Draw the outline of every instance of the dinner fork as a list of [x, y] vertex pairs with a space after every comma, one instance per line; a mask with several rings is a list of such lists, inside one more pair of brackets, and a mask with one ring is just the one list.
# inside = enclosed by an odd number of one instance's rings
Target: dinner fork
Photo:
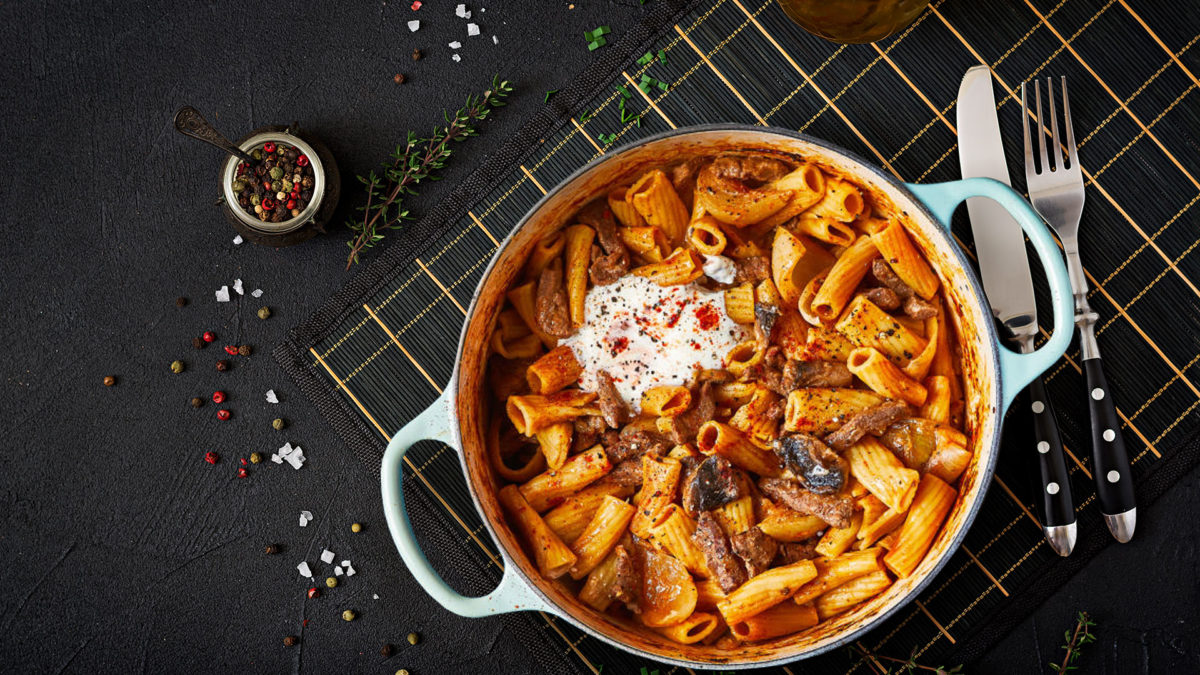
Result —
[[[1026, 83], [1021, 86], [1024, 151], [1027, 187], [1032, 205], [1058, 235], [1065, 253], [1075, 306], [1075, 322], [1080, 332], [1080, 349], [1086, 378], [1093, 444], [1093, 473], [1101, 510], [1110, 531], [1117, 540], [1124, 543], [1131, 539], [1136, 525], [1136, 506], [1130, 465], [1113, 399], [1103, 372], [1099, 349], [1095, 337], [1095, 326], [1098, 316], [1090, 307], [1087, 298], [1088, 287], [1079, 253], [1078, 234], [1085, 197], [1085, 190], [1072, 124], [1065, 76], [1060, 78], [1067, 158], [1065, 163], [1059, 132], [1052, 78], [1047, 78], [1048, 120], [1043, 115], [1040, 85], [1035, 79], [1036, 127], [1031, 133]], [[1045, 129], [1048, 121], [1052, 150], [1048, 152]], [[1037, 138], [1036, 167], [1033, 136]]]

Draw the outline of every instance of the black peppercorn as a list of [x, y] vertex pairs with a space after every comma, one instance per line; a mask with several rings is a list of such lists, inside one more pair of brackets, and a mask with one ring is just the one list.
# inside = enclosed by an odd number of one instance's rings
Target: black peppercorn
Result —
[[294, 646], [298, 643], [298, 637], [290, 635], [284, 638], [284, 644], [289, 647]]
[[396, 73], [393, 78], [394, 84], [403, 84], [405, 80], [405, 76], [400, 73]]
[[216, 369], [221, 372], [227, 371], [230, 366], [230, 361], [223, 359], [216, 361]]
[[103, 385], [110, 387], [116, 384], [116, 378], [110, 375], [103, 378]]
[[250, 345], [243, 344], [238, 349], [238, 354], [241, 356], [250, 356], [252, 352], [252, 349]]
[[380, 654], [385, 658], [390, 658], [394, 653], [394, 647], [389, 643], [384, 643], [380, 650]]
[[193, 397], [190, 402], [193, 408], [201, 408], [204, 404], [204, 399], [200, 397]]
[[196, 349], [203, 349], [207, 343], [203, 339], [199, 337], [195, 337], [192, 341], [193, 347]]
[[412, 52], [412, 58], [415, 62], [422, 58], [422, 53], [418, 48], [414, 48]]
[[177, 307], [183, 307], [187, 305], [188, 301], [186, 297], [181, 296], [176, 299], [175, 303]]
[[270, 544], [265, 547], [265, 552], [267, 555], [271, 555], [275, 554], [279, 552], [279, 546], [275, 544]]

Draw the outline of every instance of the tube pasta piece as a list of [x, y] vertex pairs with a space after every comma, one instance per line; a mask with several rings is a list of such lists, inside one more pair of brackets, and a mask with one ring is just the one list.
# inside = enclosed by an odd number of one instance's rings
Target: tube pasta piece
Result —
[[493, 334], [491, 344], [494, 352], [504, 358], [512, 359], [531, 358], [536, 357], [541, 353], [542, 343], [536, 335], [530, 334], [510, 340], [504, 338], [501, 330], [497, 329]]
[[786, 600], [802, 586], [816, 577], [816, 569], [813, 561], [805, 560], [793, 564], [772, 568], [754, 577], [727, 595], [725, 599], [718, 603], [718, 608], [727, 624], [731, 626], [747, 618], [760, 613]]
[[501, 452], [501, 446], [499, 434], [500, 418], [494, 417], [489, 425], [487, 445], [490, 464], [500, 477], [509, 482], [523, 482], [546, 469], [546, 461], [540, 446], [522, 467], [513, 468], [507, 465]]
[[647, 262], [653, 263], [660, 262], [666, 258], [671, 249], [669, 242], [661, 229], [653, 226], [618, 227], [618, 236], [627, 247], [635, 254]]
[[754, 307], [754, 290], [751, 283], [747, 282], [724, 291], [724, 302], [727, 315], [736, 323], [747, 325], [753, 324], [755, 320]]
[[573, 351], [569, 346], [564, 345], [555, 348], [542, 356], [527, 368], [526, 375], [531, 391], [535, 394], [547, 395], [555, 393], [566, 387], [576, 383], [582, 371], [582, 367], [578, 362]]
[[713, 614], [704, 612], [695, 612], [680, 623], [653, 629], [674, 642], [682, 644], [694, 644], [702, 641], [711, 635], [722, 623], [719, 617]]
[[707, 610], [716, 610], [718, 603], [726, 598], [726, 594], [721, 588], [719, 582], [712, 577], [695, 580], [695, 585], [698, 593], [696, 611]]
[[740, 640], [750, 642], [765, 640], [791, 634], [812, 627], [819, 622], [818, 614], [812, 604], [800, 604], [784, 602], [729, 626], [733, 635]]
[[796, 310], [784, 307], [777, 319], [771, 339], [778, 345], [787, 359], [796, 360], [814, 360], [807, 356], [807, 346], [811, 330], [810, 326]]
[[724, 532], [727, 537], [747, 531], [756, 524], [755, 518], [753, 497], [748, 494], [712, 510], [711, 513]]
[[910, 510], [898, 533], [896, 544], [884, 558], [884, 564], [898, 577], [902, 578], [910, 576], [924, 557], [937, 534], [941, 524], [953, 505], [957, 495], [956, 491], [945, 482], [933, 474], [927, 474], [922, 477]]
[[808, 216], [823, 216], [847, 223], [856, 219], [865, 210], [865, 203], [861, 193], [853, 184], [838, 178], [827, 178], [823, 198], [804, 213]]
[[614, 589], [617, 577], [617, 558], [615, 547], [603, 561], [590, 572], [585, 583], [577, 596], [580, 600], [597, 611], [602, 612], [606, 611], [615, 598]]
[[812, 241], [795, 235], [784, 228], [777, 228], [773, 239], [771, 257], [771, 271], [774, 284], [786, 305], [792, 305], [798, 302], [803, 288], [815, 277], [835, 263], [834, 259], [824, 248]]
[[530, 436], [553, 424], [588, 415], [600, 415], [601, 411], [596, 407], [588, 405], [596, 399], [597, 394], [593, 392], [585, 392], [576, 389], [562, 391], [546, 396], [533, 394], [509, 396], [506, 405], [506, 411], [515, 428], [521, 433]]
[[797, 304], [798, 311], [805, 321], [813, 326], [823, 326], [825, 322], [822, 319], [814, 310], [812, 304], [824, 282], [828, 275], [828, 269], [811, 278], [801, 291]]
[[813, 561], [816, 567], [817, 575], [813, 580], [801, 587], [792, 600], [798, 605], [811, 602], [823, 594], [854, 579], [871, 573], [885, 571], [880, 558], [883, 549], [874, 548], [846, 553], [838, 556], [817, 558]]
[[574, 428], [573, 422], [566, 421], [549, 426], [536, 433], [536, 437], [549, 469], [554, 470], [560, 469], [564, 464], [571, 448]]
[[645, 563], [643, 573], [642, 600], [642, 611], [640, 618], [645, 625], [652, 627], [663, 627], [680, 623], [694, 612], [698, 597], [695, 583], [682, 562], [670, 556], [647, 549], [645, 553]]
[[600, 504], [592, 518], [584, 530], [572, 544], [571, 549], [578, 559], [569, 570], [572, 578], [578, 580], [589, 574], [611, 552], [625, 532], [635, 510], [633, 506], [620, 499], [610, 495], [601, 498]]
[[855, 297], [834, 327], [855, 346], [875, 348], [886, 355], [896, 366], [904, 366], [924, 351], [928, 341], [885, 312], [865, 297], [861, 295]]
[[906, 375], [878, 351], [872, 348], [858, 348], [852, 352], [847, 362], [848, 370], [875, 392], [887, 398], [903, 400], [912, 405], [919, 407], [925, 402], [928, 393], [923, 386]]
[[970, 463], [972, 452], [966, 447], [967, 437], [957, 430], [950, 427], [939, 426], [935, 432], [936, 442], [934, 451], [924, 465], [923, 470], [949, 483], [956, 481]]
[[514, 288], [507, 293], [507, 298], [529, 330], [540, 339], [545, 347], [552, 350], [557, 345], [558, 339], [542, 331], [536, 319], [536, 281], [531, 281]]
[[725, 357], [725, 368], [736, 377], [740, 377], [748, 368], [760, 364], [764, 357], [764, 351], [761, 344], [755, 340], [748, 340], [733, 347]]
[[937, 338], [941, 323], [940, 317], [935, 315], [924, 321], [924, 337], [926, 341], [926, 346], [909, 361], [902, 368], [906, 375], [918, 381], [925, 378], [931, 368], [937, 347]]
[[697, 442], [700, 451], [706, 454], [715, 454], [724, 457], [736, 466], [761, 476], [777, 477], [782, 474], [783, 468], [778, 456], [774, 453], [755, 444], [738, 430], [716, 421], [710, 421], [702, 425], [698, 433]]
[[566, 497], [578, 491], [611, 471], [612, 467], [602, 446], [598, 445], [589, 450], [569, 458], [560, 469], [547, 471], [534, 477], [520, 486], [520, 492], [532, 508], [539, 513], [544, 512], [562, 503]]
[[585, 320], [584, 312], [590, 262], [591, 248], [595, 235], [594, 230], [586, 225], [573, 225], [565, 229], [565, 267], [564, 272], [570, 317], [573, 326], [577, 327], [583, 324]]
[[939, 280], [928, 263], [914, 245], [900, 222], [893, 219], [887, 226], [870, 235], [884, 259], [902, 281], [910, 287], [920, 296], [926, 300], [932, 299], [936, 293], [939, 286]]
[[657, 458], [648, 453], [642, 458], [643, 476], [642, 499], [637, 502], [637, 510], [630, 525], [630, 530], [641, 539], [650, 538], [650, 529], [656, 520], [661, 510], [676, 500], [682, 465], [679, 460], [671, 458]]
[[656, 417], [674, 417], [684, 412], [690, 407], [692, 399], [691, 393], [686, 386], [656, 386], [646, 390], [641, 399], [641, 409], [643, 414], [652, 415]]
[[730, 419], [728, 424], [749, 436], [767, 444], [777, 436], [778, 416], [772, 417], [771, 410], [777, 406], [780, 399], [778, 395], [766, 388], [759, 387], [749, 401], [742, 405]]
[[813, 325], [806, 334], [803, 352], [798, 360], [813, 361], [846, 361], [855, 346], [840, 333], [834, 330], [818, 325]]
[[564, 500], [561, 504], [545, 514], [542, 519], [565, 543], [572, 544], [583, 532], [606, 497], [610, 496], [620, 499], [624, 499], [633, 495], [634, 488], [606, 480], [599, 480]]
[[867, 490], [890, 508], [901, 513], [907, 511], [914, 500], [920, 476], [917, 471], [908, 468], [889, 450], [873, 437], [868, 436], [851, 446], [846, 452], [846, 457], [849, 463], [851, 475], [861, 483]]
[[831, 218], [819, 216], [806, 216], [798, 219], [794, 227], [797, 231], [820, 241], [838, 246], [850, 246], [857, 236], [853, 228], [846, 224]]
[[688, 232], [688, 241], [694, 249], [705, 255], [709, 256], [722, 254], [727, 245], [727, 238], [718, 221], [710, 215], [705, 215], [691, 222]]
[[874, 597], [889, 587], [893, 583], [886, 571], [877, 571], [851, 580], [833, 589], [818, 597], [814, 602], [819, 618], [823, 621], [844, 612], [865, 601]]
[[848, 527], [838, 528], [831, 527], [825, 531], [814, 550], [820, 555], [829, 557], [843, 554], [854, 543], [862, 525], [864, 517], [862, 512], [855, 512]]
[[949, 409], [951, 390], [949, 378], [941, 375], [931, 375], [924, 380], [924, 385], [928, 393], [926, 400], [919, 412], [919, 416], [944, 425], [949, 422]]
[[757, 525], [766, 534], [777, 541], [794, 543], [804, 541], [812, 537], [828, 527], [824, 521], [815, 515], [803, 514], [784, 507], [773, 507]]
[[812, 301], [812, 311], [824, 322], [832, 322], [837, 318], [853, 295], [854, 291], [869, 269], [871, 261], [879, 255], [872, 238], [861, 235], [854, 243], [847, 247], [833, 265]]
[[510, 484], [499, 490], [499, 500], [504, 508], [508, 511], [514, 523], [532, 549], [540, 573], [547, 578], [554, 579], [564, 574], [576, 561], [576, 556], [548, 527], [523, 496], [515, 484]]
[[526, 266], [526, 278], [536, 279], [552, 261], [561, 255], [567, 242], [562, 231], [556, 231], [539, 240], [534, 246]]
[[897, 511], [889, 508], [873, 495], [868, 495], [859, 500], [863, 508], [863, 523], [857, 534], [858, 541], [855, 547], [860, 550], [867, 549], [884, 536], [890, 533], [900, 526], [906, 517], [906, 513]]
[[826, 179], [825, 174], [818, 168], [811, 164], [803, 164], [802, 166], [769, 184], [772, 189], [779, 191], [791, 191], [792, 195], [788, 203], [781, 209], [759, 223], [764, 228], [777, 227], [791, 220], [821, 200], [825, 193]]
[[659, 263], [652, 263], [634, 268], [631, 272], [635, 275], [647, 278], [661, 286], [669, 286], [686, 284], [696, 280], [703, 275], [703, 262], [695, 251], [678, 248], [668, 257]]
[[704, 554], [691, 539], [696, 529], [696, 524], [679, 505], [672, 503], [660, 510], [657, 518], [650, 528], [650, 539], [658, 546], [683, 563], [694, 576], [707, 577], [709, 572]]
[[850, 415], [881, 403], [884, 398], [872, 392], [856, 389], [824, 388], [802, 388], [789, 393], [784, 415], [784, 428], [789, 431], [817, 434], [824, 434], [838, 430]]
[[679, 245], [684, 239], [689, 218], [688, 210], [678, 195], [666, 174], [660, 170], [654, 170], [642, 175], [627, 191], [625, 201], [633, 205], [649, 225], [660, 228], [672, 245]]
[[607, 203], [617, 221], [623, 226], [629, 228], [645, 226], [645, 221], [642, 216], [633, 205], [626, 201], [627, 188], [618, 187], [610, 190], [607, 196]]
[[716, 385], [712, 388], [714, 401], [718, 405], [732, 408], [743, 405], [751, 399], [758, 388], [754, 382], [734, 382], [727, 382]]

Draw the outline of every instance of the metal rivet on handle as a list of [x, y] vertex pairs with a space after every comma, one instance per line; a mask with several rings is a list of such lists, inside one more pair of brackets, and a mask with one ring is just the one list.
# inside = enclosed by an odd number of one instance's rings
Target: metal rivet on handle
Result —
[[1055, 482], [1051, 482], [1046, 486], [1046, 490], [1048, 494], [1054, 495], [1058, 493], [1061, 487]]
[[1115, 483], [1119, 481], [1120, 477], [1119, 471], [1113, 470], [1108, 472], [1107, 478], [1110, 483]]
[[1115, 433], [1113, 429], [1106, 429], [1102, 434], [1103, 439], [1110, 442], [1115, 439]]
[[1093, 399], [1098, 401], [1103, 399], [1105, 395], [1104, 390], [1100, 388], [1096, 388], [1092, 390], [1091, 395]]
[[1043, 412], [1045, 408], [1044, 403], [1040, 401], [1034, 401], [1032, 405], [1032, 410], [1035, 414], [1039, 414]]
[[1050, 447], [1048, 442], [1042, 441], [1037, 444], [1037, 449], [1039, 453], [1044, 454], [1048, 452]]

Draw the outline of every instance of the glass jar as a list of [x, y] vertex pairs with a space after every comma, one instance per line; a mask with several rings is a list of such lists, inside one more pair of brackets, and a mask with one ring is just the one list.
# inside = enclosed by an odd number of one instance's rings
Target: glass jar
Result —
[[903, 29], [925, 10], [930, 0], [779, 0], [780, 6], [791, 19], [806, 30], [818, 36], [837, 43], [866, 43], [878, 41]]

